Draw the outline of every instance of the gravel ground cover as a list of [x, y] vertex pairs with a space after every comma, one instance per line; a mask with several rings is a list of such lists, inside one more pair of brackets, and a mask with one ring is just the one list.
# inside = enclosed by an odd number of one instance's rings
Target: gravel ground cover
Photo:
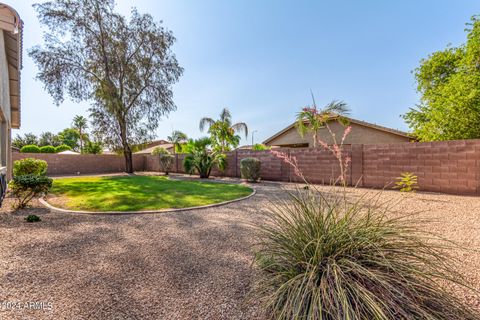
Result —
[[[51, 212], [37, 204], [14, 215], [7, 210], [12, 199], [7, 199], [0, 211], [0, 319], [264, 319], [258, 300], [248, 295], [255, 273], [252, 263], [255, 232], [252, 225], [262, 223], [264, 211], [275, 198], [285, 196], [284, 189], [293, 189], [295, 185], [263, 183], [255, 186], [258, 194], [246, 200], [220, 207], [198, 210], [148, 215], [97, 216]], [[474, 249], [480, 248], [480, 198], [422, 193], [406, 196], [394, 191], [384, 191], [380, 197], [397, 203], [392, 214], [420, 212], [419, 217], [431, 220], [424, 228]], [[460, 268], [473, 287], [480, 291], [480, 252], [455, 252], [464, 262]], [[462, 290], [455, 289], [466, 300], [480, 309], [480, 299]], [[373, 195], [376, 191], [348, 189], [348, 197], [357, 198], [366, 192]], [[38, 223], [27, 223], [22, 219], [29, 214], [38, 214], [43, 220]], [[24, 302], [44, 302], [44, 308], [39, 304], [25, 308]], [[5, 302], [22, 303], [17, 309]], [[325, 192], [332, 192], [330, 187], [318, 187]]]

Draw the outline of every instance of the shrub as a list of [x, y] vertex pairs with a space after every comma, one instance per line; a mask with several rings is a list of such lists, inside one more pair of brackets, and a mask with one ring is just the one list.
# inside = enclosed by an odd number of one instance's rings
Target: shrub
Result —
[[26, 158], [21, 160], [15, 160], [13, 168], [13, 175], [15, 176], [30, 175], [28, 174], [37, 175], [45, 175], [47, 170], [48, 165], [46, 161], [32, 158]]
[[36, 215], [27, 215], [29, 216], [25, 217], [25, 221], [30, 223], [37, 222], [41, 221], [41, 218]]
[[217, 151], [209, 151], [207, 147], [211, 144], [211, 138], [201, 138], [196, 140], [190, 140], [186, 147], [188, 154], [184, 158], [183, 165], [186, 173], [190, 174], [194, 174], [196, 171], [200, 176], [200, 178], [209, 178], [212, 169], [214, 165], [220, 170], [224, 170], [226, 166], [226, 155]]
[[40, 147], [40, 153], [55, 153], [56, 151], [55, 147], [54, 147], [50, 145], [46, 145], [48, 146], [44, 146]]
[[253, 158], [245, 158], [240, 161], [240, 166], [241, 176], [243, 179], [247, 179], [248, 181], [255, 182], [259, 180], [260, 178], [260, 174], [261, 162], [259, 159]]
[[420, 230], [414, 218], [403, 217], [387, 218], [387, 209], [380, 209], [373, 204], [369, 206], [363, 203], [376, 203], [375, 199], [353, 202], [342, 196], [330, 196], [312, 191], [299, 190], [297, 194], [291, 194], [291, 200], [276, 204], [269, 217], [271, 222], [260, 226], [260, 247], [255, 259], [262, 272], [256, 287], [262, 295], [272, 317], [278, 319], [479, 319], [479, 315], [450, 292], [447, 288], [450, 284], [461, 284], [465, 281], [455, 270], [446, 249], [457, 247]]
[[24, 145], [20, 150], [20, 152], [25, 153], [40, 153], [40, 148], [38, 146], [34, 145]]
[[397, 180], [395, 184], [394, 188], [398, 189], [402, 192], [415, 192], [416, 189], [418, 189], [417, 178], [417, 176], [412, 173], [408, 172], [403, 172], [400, 177], [396, 178]]
[[52, 179], [42, 175], [28, 174], [26, 175], [14, 176], [9, 184], [9, 188], [11, 193], [16, 200], [14, 206], [16, 209], [25, 208], [32, 199], [48, 192], [52, 185], [53, 181]]
[[170, 152], [166, 149], [162, 147], [157, 147], [155, 148], [154, 148], [151, 154], [154, 155], [159, 155], [170, 154]]
[[84, 148], [83, 152], [87, 154], [102, 154], [103, 150], [102, 144], [99, 142], [97, 142], [87, 141]]
[[252, 146], [252, 150], [257, 151], [269, 150], [271, 149], [270, 147], [263, 144], [255, 144]]
[[173, 155], [169, 154], [161, 154], [163, 155], [159, 155], [159, 160], [160, 168], [167, 176], [169, 173], [173, 165], [175, 158]]
[[57, 153], [65, 151], [71, 150], [71, 147], [67, 145], [63, 144], [61, 145], [60, 145], [56, 147], [55, 148], [55, 153]]

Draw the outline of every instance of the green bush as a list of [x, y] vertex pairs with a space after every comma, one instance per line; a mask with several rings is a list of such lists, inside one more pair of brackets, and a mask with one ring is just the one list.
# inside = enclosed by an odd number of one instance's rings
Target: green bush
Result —
[[244, 179], [246, 179], [251, 182], [255, 182], [259, 180], [260, 178], [260, 174], [261, 162], [259, 159], [253, 158], [245, 158], [240, 161], [240, 165], [241, 177]]
[[52, 179], [42, 175], [28, 174], [26, 175], [14, 176], [12, 180], [10, 181], [9, 186], [10, 191], [15, 200], [14, 208], [18, 209], [25, 208], [30, 201], [34, 198], [47, 193], [50, 188], [51, 188], [53, 181]]
[[174, 156], [168, 153], [169, 154], [163, 154], [159, 155], [159, 162], [161, 171], [163, 171], [167, 176], [169, 173], [173, 165], [175, 158]]
[[25, 153], [40, 153], [40, 148], [38, 146], [34, 145], [24, 145], [20, 150], [20, 152]]
[[89, 154], [102, 154], [103, 150], [102, 144], [99, 142], [97, 142], [87, 141], [84, 148], [84, 153]]
[[186, 173], [191, 174], [198, 173], [201, 178], [209, 178], [212, 169], [215, 165], [220, 170], [224, 170], [226, 167], [226, 155], [217, 151], [209, 151], [208, 148], [212, 143], [210, 138], [205, 137], [194, 140], [189, 140], [186, 147], [188, 154], [184, 157], [183, 164]]
[[269, 215], [270, 221], [260, 226], [260, 248], [257, 252], [255, 260], [262, 271], [256, 286], [265, 303], [272, 318], [281, 319], [479, 319], [479, 314], [451, 293], [451, 285], [463, 285], [466, 281], [455, 271], [455, 263], [446, 249], [459, 249], [455, 245], [425, 232], [414, 217], [387, 217], [387, 209], [378, 209], [376, 198], [352, 201], [344, 196], [300, 190], [295, 194], [291, 194], [291, 199], [276, 204]]
[[263, 144], [255, 144], [252, 146], [252, 150], [257, 151], [269, 150], [271, 149], [270, 147]]
[[25, 221], [30, 223], [37, 222], [41, 221], [41, 218], [36, 215], [27, 215], [29, 216], [25, 217]]
[[40, 153], [55, 153], [56, 151], [55, 147], [54, 147], [50, 145], [46, 145], [48, 146], [44, 146], [40, 147]]
[[161, 155], [170, 154], [170, 152], [166, 149], [162, 147], [155, 147], [151, 153], [153, 155]]
[[60, 145], [56, 147], [55, 148], [55, 153], [64, 152], [62, 151], [67, 151], [71, 150], [71, 147], [67, 145], [63, 144], [61, 145]]
[[39, 175], [45, 175], [48, 167], [47, 162], [43, 160], [31, 158], [26, 158], [21, 160], [15, 160], [13, 168], [13, 175], [15, 176], [30, 175], [28, 174]]

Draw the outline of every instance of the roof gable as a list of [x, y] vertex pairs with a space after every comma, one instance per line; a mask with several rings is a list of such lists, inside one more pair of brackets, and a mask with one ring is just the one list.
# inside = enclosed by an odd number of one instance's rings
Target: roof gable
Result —
[[[405, 132], [398, 130], [378, 125], [355, 119], [348, 117], [342, 116], [346, 119], [351, 123], [381, 131], [400, 136], [409, 138], [413, 138], [411, 135]], [[292, 124], [281, 130], [272, 136], [263, 141], [264, 144], [267, 144], [271, 142], [275, 139], [287, 132], [293, 128], [295, 128], [297, 122], [293, 122]], [[332, 116], [330, 121], [333, 121], [340, 116], [336, 115]]]

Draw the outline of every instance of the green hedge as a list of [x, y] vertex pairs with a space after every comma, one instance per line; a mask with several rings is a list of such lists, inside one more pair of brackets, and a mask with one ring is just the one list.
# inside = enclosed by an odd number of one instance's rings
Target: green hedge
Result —
[[25, 153], [40, 153], [40, 148], [38, 146], [34, 145], [24, 145], [20, 150], [20, 152]]
[[55, 147], [54, 147], [50, 145], [46, 145], [48, 146], [44, 146], [40, 147], [40, 153], [55, 153], [56, 151]]
[[63, 144], [61, 145], [60, 145], [56, 147], [55, 148], [55, 153], [58, 153], [59, 152], [71, 150], [71, 147], [67, 145]]

